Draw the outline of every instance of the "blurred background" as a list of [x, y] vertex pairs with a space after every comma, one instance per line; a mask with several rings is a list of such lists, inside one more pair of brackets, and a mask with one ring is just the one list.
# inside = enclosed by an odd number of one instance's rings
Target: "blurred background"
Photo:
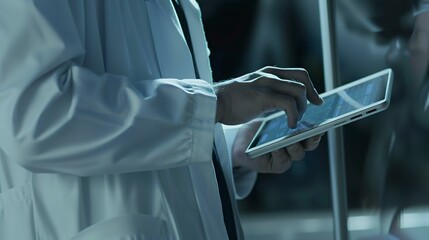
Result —
[[[429, 239], [429, 87], [428, 83], [429, 49], [429, 5], [427, 1], [401, 0], [336, 0], [335, 4], [336, 36], [341, 85], [389, 67], [394, 70], [395, 78], [390, 109], [344, 127], [344, 138], [350, 239]], [[211, 63], [215, 81], [230, 79], [256, 70], [267, 65], [283, 67], [301, 67], [307, 69], [318, 92], [324, 92], [324, 80], [318, 0], [197, 0], [201, 7], [206, 34], [211, 54]], [[293, 164], [292, 170], [280, 175], [259, 175], [253, 193], [239, 203], [245, 234], [249, 240], [275, 239], [333, 239], [332, 205], [327, 140], [324, 136], [319, 149], [308, 154], [304, 160]]]

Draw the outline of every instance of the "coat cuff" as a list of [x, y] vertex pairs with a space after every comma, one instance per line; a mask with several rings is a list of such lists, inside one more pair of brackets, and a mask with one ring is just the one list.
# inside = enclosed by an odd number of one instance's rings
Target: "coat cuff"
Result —
[[[235, 198], [241, 200], [248, 196], [251, 192], [256, 182], [257, 176], [257, 172], [249, 169], [239, 167], [241, 168], [235, 168], [232, 170], [233, 178], [233, 185], [235, 196]], [[223, 125], [226, 143], [228, 152], [229, 160], [232, 161], [232, 147], [239, 129], [242, 125], [230, 126]], [[233, 166], [232, 162], [229, 166]]]
[[256, 171], [245, 168], [240, 167], [238, 168], [234, 168], [233, 171], [234, 181], [235, 195], [236, 199], [240, 199], [239, 200], [243, 199], [248, 196], [251, 192], [256, 182], [257, 177], [257, 173]]
[[210, 83], [202, 80], [188, 80], [185, 82], [189, 83], [195, 96], [193, 99], [194, 100], [193, 105], [192, 132], [192, 155], [191, 159], [193, 159], [197, 162], [206, 162], [211, 161], [211, 154], [206, 154], [212, 150], [213, 144], [216, 108], [216, 95]]

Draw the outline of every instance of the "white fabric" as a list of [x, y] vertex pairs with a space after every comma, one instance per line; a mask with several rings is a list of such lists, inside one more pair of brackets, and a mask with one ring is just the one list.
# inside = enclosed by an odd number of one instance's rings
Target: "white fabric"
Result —
[[[213, 138], [223, 139], [222, 127], [214, 131], [215, 95], [211, 86], [211, 75], [204, 35], [198, 6], [194, 0], [181, 0], [189, 24], [197, 63], [202, 80], [195, 79], [192, 60], [170, 0], [54, 0], [14, 0], [0, 2], [0, 240], [24, 239], [59, 240], [65, 239], [84, 240], [112, 239], [227, 239], [211, 156]], [[229, 187], [233, 179], [227, 147], [221, 140], [218, 147]], [[251, 188], [254, 184], [250, 182], [243, 188]], [[238, 225], [239, 238], [243, 237]]]
[[[237, 181], [233, 181], [233, 187], [236, 200], [237, 199], [243, 199], [249, 195], [256, 181], [257, 175], [257, 171], [251, 171], [245, 168], [234, 168], [231, 166], [224, 168], [228, 169], [233, 169], [231, 173]], [[231, 126], [225, 125], [223, 126], [225, 141], [229, 156], [232, 156], [232, 146], [234, 142], [236, 134], [237, 134], [239, 129], [242, 125]]]

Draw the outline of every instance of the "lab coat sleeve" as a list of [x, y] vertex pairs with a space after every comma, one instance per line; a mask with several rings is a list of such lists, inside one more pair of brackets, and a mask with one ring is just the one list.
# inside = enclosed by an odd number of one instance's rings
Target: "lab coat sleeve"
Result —
[[[232, 163], [228, 165], [232, 167], [233, 183], [233, 187], [236, 199], [243, 199], [248, 196], [251, 192], [256, 182], [257, 178], [257, 172], [249, 169], [240, 167], [241, 168], [233, 168]], [[223, 130], [225, 135], [225, 139], [227, 147], [229, 158], [227, 161], [232, 161], [232, 147], [236, 136], [239, 129], [241, 125], [234, 126], [230, 126], [224, 125]]]
[[83, 56], [85, 52], [76, 29], [67, 1], [34, 0], [30, 1], [0, 1], [0, 147], [10, 159], [15, 160], [30, 171], [64, 173], [83, 176], [111, 173], [120, 173], [171, 168], [197, 162], [210, 161], [213, 141], [213, 130], [215, 119], [216, 97], [210, 84], [201, 80], [151, 79], [132, 83], [127, 77], [110, 74], [99, 75], [77, 64], [74, 59]]

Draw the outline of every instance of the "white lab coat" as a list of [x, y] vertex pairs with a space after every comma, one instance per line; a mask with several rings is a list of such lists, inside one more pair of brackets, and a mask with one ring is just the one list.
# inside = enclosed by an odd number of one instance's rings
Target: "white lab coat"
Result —
[[[211, 75], [206, 44], [198, 4], [193, 0], [181, 0], [189, 25], [198, 69], [203, 80], [196, 80], [191, 56], [170, 0], [0, 0], [0, 240], [55, 240], [72, 239], [76, 240], [177, 239], [227, 239], [215, 174], [211, 159], [212, 146], [215, 139], [231, 195], [245, 195], [253, 185], [256, 173], [241, 171], [233, 175], [227, 147], [233, 140], [224, 138], [222, 126], [214, 123], [216, 97], [211, 86]], [[237, 221], [239, 240], [243, 237]], [[234, 212], [237, 218], [236, 203], [232, 201]]]

